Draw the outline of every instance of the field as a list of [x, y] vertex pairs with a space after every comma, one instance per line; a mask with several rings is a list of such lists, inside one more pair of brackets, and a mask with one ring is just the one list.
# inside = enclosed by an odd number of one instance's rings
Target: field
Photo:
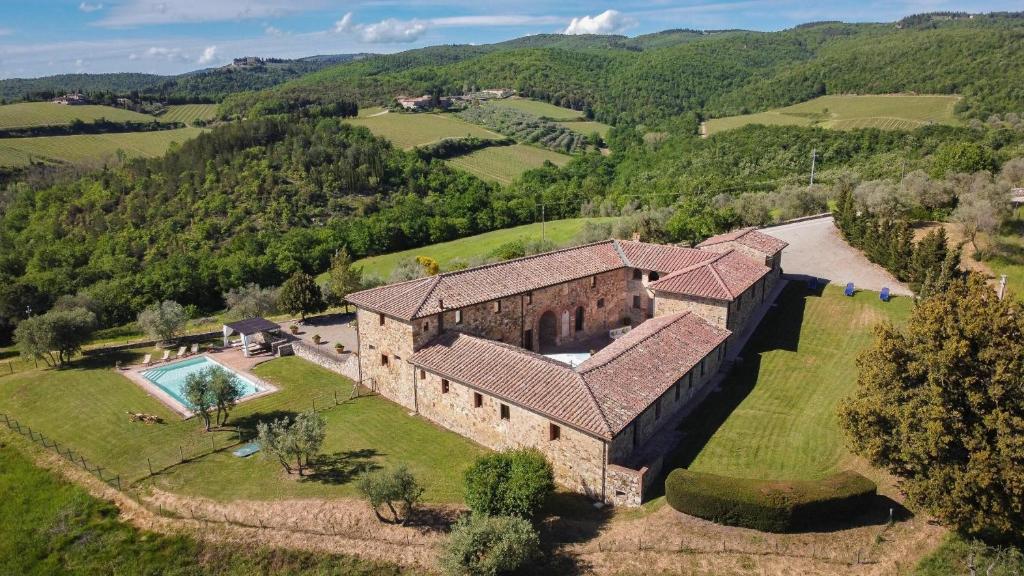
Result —
[[[229, 421], [251, 435], [256, 421], [309, 410], [315, 397], [328, 425], [320, 472], [301, 481], [285, 474], [277, 462], [260, 457], [241, 459], [222, 451], [173, 467], [142, 483], [183, 493], [219, 499], [249, 498], [330, 497], [356, 495], [353, 479], [364, 467], [406, 463], [427, 488], [426, 499], [436, 502], [461, 501], [461, 474], [481, 450], [467, 440], [406, 414], [406, 410], [377, 396], [364, 396], [335, 407], [327, 407], [334, 392], [344, 401], [353, 385], [350, 381], [296, 357], [273, 360], [256, 367], [254, 374], [280, 387], [274, 394], [238, 404]], [[177, 462], [179, 446], [184, 445], [186, 454], [204, 452], [212, 441], [218, 448], [232, 444], [237, 433], [233, 430], [204, 433], [198, 420], [181, 420], [136, 385], [110, 368], [113, 356], [94, 360], [81, 359], [75, 367], [63, 370], [29, 370], [0, 377], [0, 410], [61, 444], [73, 447], [89, 460], [128, 481], [145, 477], [151, 459], [156, 470]], [[152, 413], [164, 418], [165, 424], [149, 425], [129, 422], [125, 411]]]
[[202, 120], [206, 121], [211, 120], [216, 116], [217, 104], [186, 104], [184, 105], [172, 105], [167, 107], [167, 111], [163, 114], [159, 116], [160, 120], [166, 122], [181, 122], [189, 126], [194, 120]]
[[56, 136], [0, 139], [0, 166], [15, 166], [26, 165], [33, 161], [40, 162], [61, 162], [81, 164], [97, 164], [116, 161], [119, 149], [128, 157], [152, 157], [162, 155], [173, 142], [183, 142], [200, 134], [204, 130], [197, 128], [182, 128], [182, 129], [142, 132], [86, 135]]
[[512, 97], [512, 98], [488, 101], [487, 105], [508, 107], [516, 109], [526, 113], [556, 121], [563, 121], [578, 120], [584, 117], [582, 112], [553, 105], [545, 102], [529, 99]]
[[606, 137], [611, 127], [609, 125], [598, 122], [590, 121], [560, 121], [558, 124], [583, 135], [589, 135], [594, 132], [597, 132], [602, 138]]
[[[428, 256], [437, 260], [443, 269], [455, 258], [472, 259], [486, 256], [499, 246], [512, 241], [537, 239], [541, 238], [541, 223], [535, 223], [506, 229], [498, 230], [456, 240], [393, 253], [370, 257], [359, 260], [355, 264], [363, 267], [364, 275], [387, 279], [393, 269], [402, 261], [411, 260], [420, 255]], [[613, 218], [580, 218], [550, 221], [544, 225], [545, 237], [556, 245], [566, 244], [577, 234], [586, 222], [611, 222]], [[327, 274], [323, 274], [318, 280], [324, 280]]]
[[548, 160], [558, 166], [565, 165], [571, 158], [566, 155], [545, 149], [521, 144], [506, 146], [495, 146], [475, 151], [469, 154], [449, 159], [448, 163], [475, 175], [483, 180], [509, 184], [527, 170], [540, 167]]
[[151, 122], [155, 120], [153, 116], [107, 106], [95, 105], [85, 105], [73, 106], [56, 104], [48, 102], [30, 102], [4, 105], [0, 106], [0, 129], [8, 129], [70, 124], [73, 120], [78, 119], [88, 123], [100, 118], [118, 122], [130, 121], [137, 122]]
[[451, 115], [427, 113], [389, 113], [376, 116], [363, 116], [347, 120], [353, 124], [367, 127], [376, 135], [386, 138], [396, 146], [405, 149], [428, 144], [447, 138], [458, 138], [470, 136], [485, 139], [499, 139], [501, 135], [474, 124], [465, 122]]
[[682, 424], [687, 433], [678, 463], [695, 470], [747, 478], [770, 479], [817, 479], [844, 468], [849, 462], [836, 415], [836, 403], [853, 392], [857, 372], [855, 361], [859, 352], [872, 343], [872, 327], [884, 319], [900, 321], [908, 317], [913, 304], [909, 298], [897, 298], [882, 304], [876, 293], [864, 291], [846, 298], [839, 287], [828, 285], [820, 296], [807, 293], [803, 283], [791, 283], [780, 297], [779, 306], [765, 318], [743, 355], [744, 360], [716, 393], [711, 395], [694, 417]]
[[812, 126], [844, 130], [873, 127], [883, 129], [897, 129], [908, 130], [930, 123], [949, 124], [956, 125], [960, 123], [953, 111], [960, 96], [876, 95], [858, 96], [823, 96], [809, 101], [786, 107], [753, 114], [707, 120], [706, 130], [709, 135], [751, 124]]

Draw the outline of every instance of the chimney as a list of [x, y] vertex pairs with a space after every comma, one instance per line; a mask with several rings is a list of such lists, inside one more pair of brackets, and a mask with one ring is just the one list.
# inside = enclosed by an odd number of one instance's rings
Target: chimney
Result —
[[641, 236], [639, 232], [634, 232], [632, 235], [632, 241], [636, 242], [640, 242], [641, 240]]

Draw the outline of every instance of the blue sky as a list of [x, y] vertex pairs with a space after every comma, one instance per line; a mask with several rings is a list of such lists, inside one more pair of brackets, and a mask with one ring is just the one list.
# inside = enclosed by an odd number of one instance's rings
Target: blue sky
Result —
[[235, 57], [247, 55], [285, 57], [358, 52], [391, 52], [444, 43], [489, 43], [536, 33], [618, 33], [632, 36], [670, 28], [779, 30], [810, 20], [842, 20], [852, 22], [892, 21], [909, 14], [940, 10], [984, 11], [1021, 9], [1021, 0], [948, 1], [944, 0], [842, 0], [807, 2], [788, 0], [629, 0], [610, 2], [517, 0], [513, 1], [469, 0], [135, 0], [0, 0], [0, 78], [41, 76], [60, 73], [129, 71], [169, 74], [225, 64]]

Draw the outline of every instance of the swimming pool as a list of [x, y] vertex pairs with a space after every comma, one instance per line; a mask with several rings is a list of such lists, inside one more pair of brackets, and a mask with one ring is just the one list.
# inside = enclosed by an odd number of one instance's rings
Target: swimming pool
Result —
[[241, 400], [268, 390], [229, 368], [205, 356], [200, 356], [147, 370], [141, 374], [143, 378], [157, 387], [187, 409], [191, 410], [190, 404], [185, 400], [183, 392], [187, 376], [212, 367], [219, 367], [233, 374], [238, 378], [242, 391]]

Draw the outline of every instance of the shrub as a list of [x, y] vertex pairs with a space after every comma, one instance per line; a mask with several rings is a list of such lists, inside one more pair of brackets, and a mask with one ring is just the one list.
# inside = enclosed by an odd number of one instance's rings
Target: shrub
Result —
[[[379, 520], [386, 522], [400, 523], [404, 524], [408, 522], [424, 490], [403, 463], [392, 470], [376, 470], [367, 472], [360, 477], [358, 487], [369, 502]], [[392, 515], [390, 519], [383, 517], [380, 512], [381, 505], [386, 505]]]
[[486, 455], [478, 458], [465, 475], [466, 503], [474, 513], [489, 515], [513, 515], [531, 520], [543, 506], [554, 489], [553, 469], [542, 453], [534, 449], [522, 449]]
[[823, 518], [834, 518], [852, 515], [869, 504], [876, 494], [876, 485], [867, 478], [850, 471], [841, 472], [824, 479], [811, 481], [766, 481], [734, 478], [680, 469], [676, 469], [667, 476], [665, 489], [667, 502], [678, 511], [722, 524], [752, 528], [769, 532], [786, 532], [804, 529], [812, 526]]
[[453, 576], [492, 576], [517, 570], [539, 554], [539, 536], [528, 521], [518, 517], [473, 515], [459, 520], [453, 529], [441, 561], [444, 573]]

